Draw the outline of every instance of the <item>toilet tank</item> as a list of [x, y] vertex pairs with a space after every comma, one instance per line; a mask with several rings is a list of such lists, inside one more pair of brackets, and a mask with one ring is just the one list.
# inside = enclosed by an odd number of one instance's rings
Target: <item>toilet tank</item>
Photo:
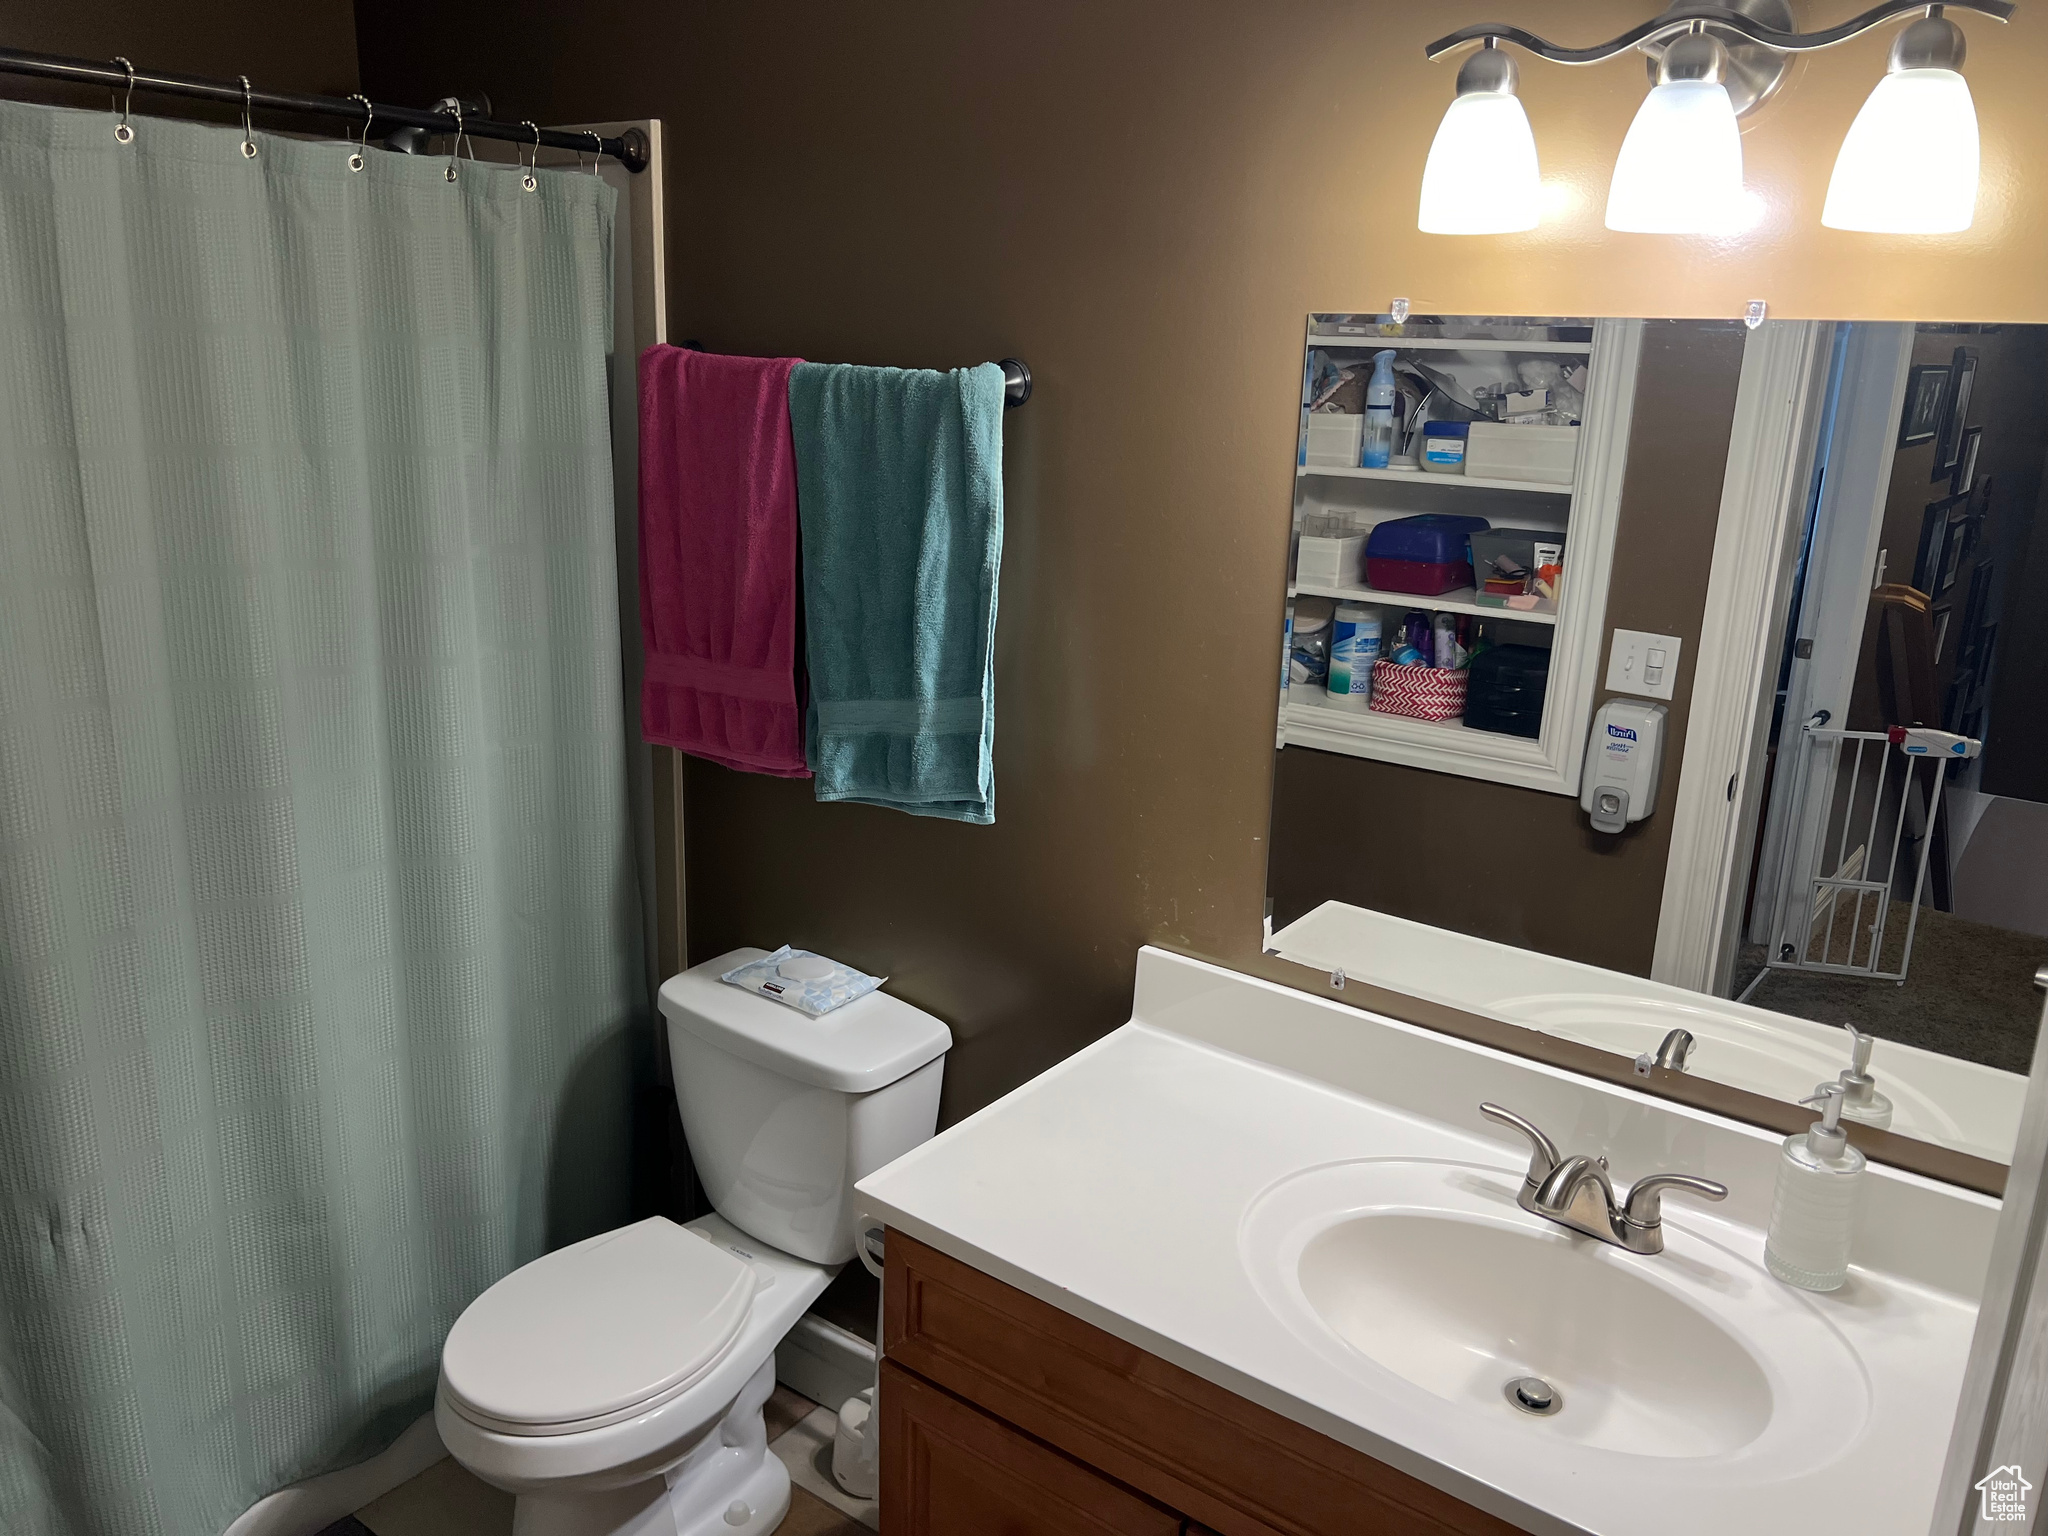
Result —
[[945, 1053], [952, 1040], [944, 1022], [878, 990], [817, 1018], [719, 980], [721, 975], [768, 953], [742, 947], [672, 977], [660, 989], [679, 1109], [697, 1176], [718, 1212], [743, 1231], [784, 1252], [822, 1264], [844, 1263], [854, 1255], [854, 1183], [929, 1138], [935, 1129]]

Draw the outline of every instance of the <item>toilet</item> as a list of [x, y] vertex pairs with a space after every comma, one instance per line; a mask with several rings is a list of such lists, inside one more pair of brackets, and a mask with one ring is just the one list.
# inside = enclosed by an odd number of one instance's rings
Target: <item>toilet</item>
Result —
[[434, 1418], [448, 1452], [484, 1481], [516, 1495], [513, 1536], [764, 1536], [780, 1523], [790, 1503], [788, 1470], [767, 1449], [762, 1409], [774, 1385], [774, 1349], [855, 1250], [854, 1183], [932, 1136], [950, 1033], [942, 1022], [878, 990], [815, 1019], [718, 978], [767, 952], [743, 947], [670, 978], [660, 992], [682, 1122], [699, 1179], [717, 1212], [683, 1225], [656, 1216], [545, 1255], [500, 1280], [463, 1311], [444, 1345]]

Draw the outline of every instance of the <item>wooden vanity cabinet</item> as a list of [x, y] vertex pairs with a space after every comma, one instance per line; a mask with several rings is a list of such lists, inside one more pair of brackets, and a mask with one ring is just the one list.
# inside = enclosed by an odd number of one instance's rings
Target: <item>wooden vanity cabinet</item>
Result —
[[1069, 1532], [1143, 1536], [1507, 1536], [1519, 1528], [1235, 1394], [893, 1230], [887, 1234], [881, 1413], [881, 1515], [883, 1536], [1069, 1536]]

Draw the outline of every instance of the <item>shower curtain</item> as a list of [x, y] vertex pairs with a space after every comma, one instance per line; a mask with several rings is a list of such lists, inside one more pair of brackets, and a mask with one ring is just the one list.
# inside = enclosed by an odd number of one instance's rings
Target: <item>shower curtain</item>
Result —
[[265, 1492], [375, 1452], [430, 1403], [444, 1331], [482, 1288], [543, 1249], [625, 1220], [630, 1050], [645, 1003], [626, 790], [607, 398], [613, 194], [593, 176], [543, 171], [530, 192], [515, 169], [418, 157], [268, 136], [145, 118], [125, 145], [107, 115], [0, 103], [0, 1531], [213, 1536]]

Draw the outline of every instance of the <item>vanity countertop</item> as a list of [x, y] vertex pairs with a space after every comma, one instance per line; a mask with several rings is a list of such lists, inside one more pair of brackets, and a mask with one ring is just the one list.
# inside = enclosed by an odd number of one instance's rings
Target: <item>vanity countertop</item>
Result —
[[[1778, 1142], [1766, 1133], [1175, 956], [1144, 951], [1133, 1021], [860, 1183], [863, 1211], [916, 1239], [1226, 1388], [1534, 1532], [1665, 1533], [1836, 1528], [1919, 1536], [1927, 1530], [1973, 1327], [1997, 1202], [1889, 1169], [1871, 1169], [1859, 1266], [1842, 1292], [1811, 1297], [1778, 1285], [1762, 1272], [1762, 1236]], [[1378, 1159], [1407, 1168], [1449, 1168], [1495, 1224], [1522, 1220], [1549, 1240], [1592, 1246], [1602, 1262], [1639, 1267], [1658, 1285], [1690, 1287], [1716, 1304], [1792, 1318], [1861, 1384], [1834, 1413], [1805, 1416], [1839, 1420], [1792, 1458], [1771, 1433], [1712, 1455], [1638, 1454], [1557, 1442], [1552, 1421], [1484, 1410], [1420, 1392], [1296, 1310], [1274, 1305], [1272, 1194], [1314, 1170]], [[1609, 1152], [1618, 1183], [1651, 1170], [1689, 1171], [1724, 1180], [1733, 1191], [1725, 1205], [1669, 1204], [1670, 1252], [1646, 1258], [1561, 1233], [1512, 1207], [1527, 1149], [1477, 1116], [1480, 1099], [1502, 1101], [1543, 1125], [1566, 1151]], [[1780, 1405], [1814, 1378], [1806, 1360], [1758, 1358]]]

